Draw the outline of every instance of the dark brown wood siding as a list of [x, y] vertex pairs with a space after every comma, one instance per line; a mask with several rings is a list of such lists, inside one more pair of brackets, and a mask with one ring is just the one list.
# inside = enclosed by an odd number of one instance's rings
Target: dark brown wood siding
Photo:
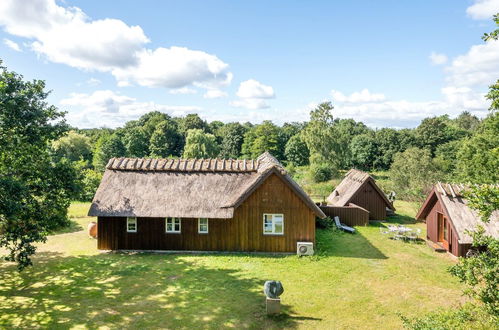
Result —
[[366, 181], [358, 190], [356, 194], [351, 198], [349, 202], [358, 205], [363, 208], [367, 209], [369, 212], [369, 220], [381, 220], [386, 219], [386, 203], [382, 196], [381, 197], [371, 181]]
[[349, 226], [365, 226], [369, 224], [369, 212], [361, 208], [352, 206], [339, 207], [333, 206], [320, 206], [321, 210], [329, 217], [334, 219], [335, 215], [340, 218], [340, 222], [345, 224]]
[[[98, 248], [109, 250], [180, 250], [207, 251], [251, 251], [274, 252], [296, 252], [296, 242], [302, 241], [315, 243], [315, 215], [310, 209], [277, 175], [273, 174], [236, 209], [232, 219], [209, 219], [209, 234], [198, 234], [198, 219], [185, 218], [181, 219], [181, 234], [165, 233], [165, 218], [137, 218], [137, 233], [126, 233], [126, 218], [98, 217]], [[263, 235], [263, 213], [282, 213], [284, 217], [284, 235]]]
[[458, 240], [458, 236], [452, 223], [452, 219], [447, 216], [442, 204], [438, 199], [435, 194], [429, 202], [432, 206], [425, 219], [427, 228], [427, 239], [433, 242], [438, 243], [438, 222], [437, 218], [439, 213], [445, 215], [448, 220], [447, 223], [447, 230], [449, 234], [449, 247], [448, 251], [456, 256], [465, 256], [471, 245], [467, 244], [459, 244]]

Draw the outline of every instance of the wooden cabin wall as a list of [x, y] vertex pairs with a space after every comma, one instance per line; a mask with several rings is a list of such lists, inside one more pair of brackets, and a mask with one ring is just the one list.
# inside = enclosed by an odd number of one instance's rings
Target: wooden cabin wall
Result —
[[359, 189], [357, 193], [352, 197], [349, 202], [353, 203], [369, 211], [369, 220], [382, 220], [386, 219], [386, 202], [374, 187], [372, 181], [366, 181]]
[[[165, 233], [165, 218], [137, 218], [137, 233], [126, 233], [126, 218], [98, 217], [98, 248], [109, 250], [182, 250], [205, 251], [251, 251], [274, 252], [296, 252], [296, 245], [298, 241], [315, 242], [315, 215], [305, 203], [291, 190], [281, 178], [273, 174], [242, 203], [235, 211], [233, 219], [209, 219], [209, 234], [198, 234], [198, 219], [182, 218], [181, 223], [181, 234]], [[284, 213], [284, 235], [263, 235], [263, 217], [263, 213]]]
[[340, 218], [340, 222], [345, 224], [349, 226], [365, 226], [369, 224], [369, 213], [363, 209], [357, 207], [349, 206], [340, 207], [334, 206], [320, 206], [320, 209], [329, 217], [333, 219], [336, 215]]
[[[445, 214], [443, 208], [442, 204], [439, 199], [435, 196], [431, 202], [433, 205], [430, 211], [426, 217], [427, 233], [427, 238], [433, 242], [438, 243], [438, 214], [440, 213]], [[450, 239], [449, 240], [449, 252], [456, 256], [465, 256], [467, 252], [471, 246], [470, 244], [459, 244], [458, 236], [452, 224], [451, 219], [448, 218], [447, 225], [448, 226], [447, 230], [449, 234]]]

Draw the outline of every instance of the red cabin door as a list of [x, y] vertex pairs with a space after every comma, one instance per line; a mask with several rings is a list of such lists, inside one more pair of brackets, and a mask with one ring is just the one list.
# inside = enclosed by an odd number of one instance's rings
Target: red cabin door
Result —
[[438, 242], [440, 242], [444, 248], [448, 250], [449, 249], [449, 245], [448, 240], [449, 242], [449, 236], [448, 223], [447, 219], [443, 214], [439, 213], [438, 214], [437, 218], [438, 232]]

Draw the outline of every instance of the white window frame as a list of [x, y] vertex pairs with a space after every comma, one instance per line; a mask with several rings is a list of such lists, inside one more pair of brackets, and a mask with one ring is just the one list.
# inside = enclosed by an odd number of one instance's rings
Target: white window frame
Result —
[[[264, 213], [263, 216], [263, 234], [266, 235], [284, 235], [284, 215], [279, 213], [272, 214], [268, 213]], [[275, 225], [274, 216], [281, 216], [282, 220], [282, 233], [276, 233], [275, 229]], [[266, 216], [272, 216], [272, 232], [266, 232], [265, 229], [265, 220]]]
[[[177, 234], [181, 233], [181, 218], [173, 217], [168, 217], [170, 218], [165, 218], [165, 232], [170, 234], [172, 233]], [[172, 221], [172, 228], [173, 230], [168, 231], [168, 224], [169, 220]], [[175, 229], [175, 223], [177, 219], [178, 221], [179, 227], [178, 231], [176, 230]]]
[[[209, 219], [207, 218], [198, 218], [198, 233], [201, 234], [208, 234], [209, 232]], [[206, 220], [206, 231], [201, 231], [201, 222], [202, 220]]]
[[[135, 217], [127, 217], [127, 219], [126, 228], [128, 233], [136, 233], [137, 231], [137, 218]], [[135, 225], [135, 229], [130, 229], [129, 225], [133, 223]]]

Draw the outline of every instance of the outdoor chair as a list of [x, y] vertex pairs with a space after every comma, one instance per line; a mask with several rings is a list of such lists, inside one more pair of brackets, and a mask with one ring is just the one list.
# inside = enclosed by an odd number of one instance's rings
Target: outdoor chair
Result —
[[336, 216], [334, 217], [335, 223], [337, 227], [338, 228], [347, 232], [354, 233], [355, 231], [355, 229], [351, 227], [347, 226], [344, 224], [340, 223], [340, 220], [338, 216]]

